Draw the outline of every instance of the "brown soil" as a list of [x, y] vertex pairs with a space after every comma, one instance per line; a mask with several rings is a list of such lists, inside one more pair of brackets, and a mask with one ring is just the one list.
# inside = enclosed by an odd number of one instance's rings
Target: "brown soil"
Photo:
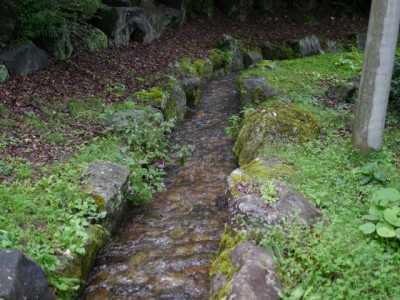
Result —
[[[15, 138], [20, 142], [7, 145], [0, 155], [0, 160], [8, 156], [24, 158], [33, 163], [42, 165], [54, 161], [72, 151], [73, 146], [57, 146], [40, 138], [41, 134], [23, 123], [21, 116], [30, 111], [40, 114], [40, 108], [36, 104], [38, 99], [49, 102], [60, 101], [66, 103], [72, 99], [82, 99], [92, 96], [101, 97], [110, 102], [121, 101], [114, 94], [106, 91], [107, 84], [125, 84], [127, 94], [154, 85], [169, 62], [185, 57], [199, 58], [207, 56], [208, 50], [212, 48], [217, 38], [224, 34], [229, 34], [244, 41], [247, 45], [254, 46], [266, 41], [277, 42], [313, 34], [320, 38], [328, 38], [334, 40], [344, 39], [349, 32], [366, 32], [367, 24], [367, 17], [357, 21], [332, 15], [332, 10], [327, 9], [317, 11], [313, 15], [317, 22], [315, 26], [300, 25], [298, 21], [301, 14], [291, 10], [276, 11], [273, 17], [267, 18], [255, 10], [247, 21], [242, 23], [231, 20], [222, 14], [217, 12], [214, 18], [210, 20], [191, 14], [182, 28], [168, 28], [162, 38], [150, 44], [142, 44], [135, 42], [122, 46], [112, 47], [101, 53], [87, 53], [77, 48], [69, 61], [54, 61], [49, 69], [22, 77], [11, 76], [7, 82], [0, 87], [0, 103], [4, 104], [10, 111], [9, 117], [17, 122], [15, 127], [0, 128], [3, 136]], [[72, 145], [79, 144], [95, 135], [97, 131], [96, 126], [84, 121], [70, 124], [64, 135], [70, 135]], [[78, 129], [83, 132], [80, 136], [74, 134]]]

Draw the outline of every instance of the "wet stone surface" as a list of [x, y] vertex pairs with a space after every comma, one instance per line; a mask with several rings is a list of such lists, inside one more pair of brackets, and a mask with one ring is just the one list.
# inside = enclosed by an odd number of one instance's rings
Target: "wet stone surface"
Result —
[[172, 143], [194, 145], [193, 157], [188, 158], [184, 166], [169, 170], [166, 180], [167, 190], [155, 195], [152, 203], [131, 212], [110, 243], [106, 245], [97, 258], [95, 267], [89, 277], [84, 299], [88, 300], [97, 299], [208, 299], [210, 287], [209, 269], [218, 249], [221, 234], [227, 221], [226, 211], [217, 205], [225, 191], [225, 180], [231, 171], [237, 167], [236, 162], [232, 154], [233, 141], [225, 135], [225, 129], [228, 125], [228, 118], [239, 111], [233, 74], [205, 84], [202, 101], [190, 114], [185, 123], [178, 127], [172, 137]]

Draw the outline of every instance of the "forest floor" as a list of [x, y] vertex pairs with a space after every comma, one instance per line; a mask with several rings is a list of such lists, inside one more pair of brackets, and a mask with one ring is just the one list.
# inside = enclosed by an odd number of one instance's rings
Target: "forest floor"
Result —
[[17, 175], [9, 170], [17, 164], [28, 164], [33, 167], [18, 177], [30, 176], [40, 168], [69, 155], [80, 145], [86, 143], [101, 133], [98, 122], [93, 122], [93, 112], [107, 106], [111, 103], [122, 101], [125, 95], [153, 86], [159, 81], [169, 62], [185, 57], [198, 58], [206, 57], [208, 52], [214, 45], [217, 38], [224, 34], [229, 34], [241, 40], [248, 46], [255, 46], [267, 41], [278, 42], [294, 38], [301, 38], [312, 34], [321, 39], [342, 40], [351, 32], [367, 32], [367, 17], [356, 20], [334, 15], [332, 9], [314, 11], [313, 16], [315, 25], [300, 25], [302, 14], [293, 10], [280, 10], [267, 17], [259, 12], [254, 11], [247, 21], [242, 23], [231, 20], [219, 12], [211, 19], [206, 19], [190, 13], [183, 28], [169, 28], [160, 39], [148, 44], [132, 42], [127, 45], [109, 48], [103, 52], [93, 54], [84, 52], [77, 45], [70, 60], [62, 61], [54, 60], [50, 68], [24, 77], [11, 76], [5, 84], [0, 86], [0, 181], [11, 179]]

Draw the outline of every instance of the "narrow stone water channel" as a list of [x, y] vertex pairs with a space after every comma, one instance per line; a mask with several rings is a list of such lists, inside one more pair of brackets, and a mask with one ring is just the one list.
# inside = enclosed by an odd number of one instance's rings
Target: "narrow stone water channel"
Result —
[[224, 194], [226, 177], [237, 165], [232, 153], [233, 141], [226, 135], [225, 129], [228, 125], [228, 118], [240, 110], [234, 84], [235, 76], [232, 74], [204, 84], [202, 101], [190, 114], [185, 123], [179, 126], [172, 136], [171, 143], [194, 145], [193, 157], [188, 158], [184, 166], [169, 170], [166, 180], [167, 190], [155, 195], [152, 203], [131, 212], [119, 229], [114, 238], [98, 255], [95, 266], [89, 277], [84, 300], [114, 299], [208, 299], [210, 287], [209, 272], [211, 263], [217, 252], [221, 234], [227, 219], [226, 212], [217, 205]]

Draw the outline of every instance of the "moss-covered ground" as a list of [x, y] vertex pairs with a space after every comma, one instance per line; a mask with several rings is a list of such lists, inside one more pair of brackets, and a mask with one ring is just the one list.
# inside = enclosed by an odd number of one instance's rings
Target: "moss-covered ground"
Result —
[[400, 294], [400, 274], [398, 270], [400, 263], [399, 240], [392, 238], [382, 238], [372, 235], [364, 235], [358, 227], [366, 222], [363, 216], [367, 214], [371, 203], [370, 198], [375, 191], [384, 187], [392, 187], [400, 190], [400, 174], [399, 170], [400, 136], [399, 117], [397, 112], [389, 110], [384, 135], [384, 141], [382, 151], [366, 156], [354, 150], [351, 143], [351, 122], [353, 114], [353, 105], [336, 103], [332, 106], [324, 95], [329, 85], [342, 82], [358, 74], [362, 64], [362, 52], [351, 51], [286, 61], [277, 61], [275, 70], [259, 71], [255, 69], [245, 71], [242, 76], [260, 75], [265, 77], [270, 84], [279, 91], [280, 95], [275, 101], [282, 101], [294, 103], [314, 113], [321, 126], [320, 137], [301, 145], [290, 143], [276, 143], [261, 150], [261, 155], [271, 155], [277, 157], [294, 170], [294, 176], [286, 177], [286, 182], [298, 190], [323, 211], [326, 220], [309, 229], [299, 224], [289, 224], [272, 228], [261, 228], [255, 229], [261, 245], [273, 253], [276, 259], [278, 272], [284, 288], [280, 293], [282, 299], [397, 299]]

